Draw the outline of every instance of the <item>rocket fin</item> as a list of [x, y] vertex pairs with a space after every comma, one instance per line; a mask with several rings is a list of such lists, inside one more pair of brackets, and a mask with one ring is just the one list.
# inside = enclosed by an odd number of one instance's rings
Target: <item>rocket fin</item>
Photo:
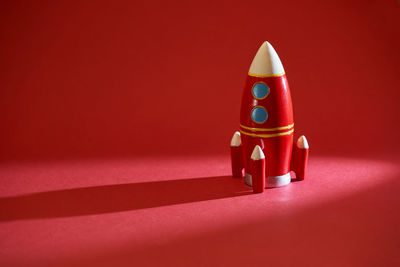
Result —
[[232, 176], [235, 177], [243, 177], [244, 161], [243, 163], [242, 152], [242, 145], [240, 133], [239, 131], [236, 131], [233, 136], [231, 142], [230, 146], [231, 148], [231, 160]]
[[298, 138], [298, 139], [296, 143], [293, 148], [291, 164], [291, 170], [295, 172], [297, 181], [298, 180], [304, 180], [306, 176], [306, 171], [308, 163], [309, 147], [308, 141], [304, 135], [303, 135]]
[[264, 192], [265, 188], [265, 182], [266, 184], [265, 177], [266, 174], [265, 169], [265, 156], [260, 146], [256, 145], [251, 156], [251, 164], [252, 182], [253, 192], [256, 193], [260, 193]]

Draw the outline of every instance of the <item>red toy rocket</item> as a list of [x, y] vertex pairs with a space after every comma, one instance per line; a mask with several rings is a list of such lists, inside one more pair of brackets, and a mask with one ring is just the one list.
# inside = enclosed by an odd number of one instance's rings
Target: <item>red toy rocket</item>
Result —
[[279, 187], [291, 183], [291, 171], [295, 172], [297, 180], [304, 180], [307, 166], [309, 146], [305, 136], [298, 137], [297, 143], [293, 144], [294, 128], [292, 102], [288, 83], [283, 66], [275, 50], [269, 42], [264, 42], [256, 54], [250, 67], [244, 88], [241, 107], [239, 131], [234, 134], [231, 144], [232, 173], [234, 177], [242, 177], [244, 169], [245, 183], [253, 187], [254, 192], [263, 192], [263, 187]]

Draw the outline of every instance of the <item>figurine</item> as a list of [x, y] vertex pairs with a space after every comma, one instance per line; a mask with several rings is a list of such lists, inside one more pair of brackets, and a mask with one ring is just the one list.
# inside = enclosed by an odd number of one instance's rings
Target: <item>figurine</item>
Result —
[[297, 142], [293, 143], [294, 128], [292, 102], [289, 87], [283, 66], [275, 50], [269, 42], [264, 42], [256, 54], [250, 67], [243, 91], [240, 118], [240, 130], [234, 133], [231, 143], [231, 153], [232, 175], [236, 177], [243, 177], [243, 170], [246, 185], [252, 186], [255, 193], [263, 192], [265, 188], [269, 188], [285, 186], [291, 182], [291, 170], [296, 174], [296, 179], [305, 180], [309, 149], [307, 139], [303, 136], [299, 137]]

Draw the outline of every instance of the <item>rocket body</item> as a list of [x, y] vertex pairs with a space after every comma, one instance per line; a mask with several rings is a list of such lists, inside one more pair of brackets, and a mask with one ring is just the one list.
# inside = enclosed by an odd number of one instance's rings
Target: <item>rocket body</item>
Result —
[[266, 166], [266, 187], [272, 187], [281, 186], [290, 182], [290, 163], [293, 145], [293, 134], [294, 128], [292, 102], [288, 83], [285, 74], [279, 76], [265, 77], [257, 77], [249, 73], [245, 83], [242, 99], [240, 118], [240, 128], [243, 150], [242, 149], [245, 171], [246, 183], [251, 185], [251, 178], [250, 157], [255, 146], [258, 145], [262, 148], [266, 158], [265, 162]]
[[[299, 174], [299, 181], [304, 179], [308, 155], [308, 143], [304, 136], [300, 137], [297, 143], [293, 145], [294, 132], [293, 109], [289, 86], [283, 66], [276, 52], [270, 43], [264, 42], [256, 53], [249, 70], [245, 83], [242, 97], [239, 132], [235, 133], [231, 146], [233, 176], [239, 177], [244, 167], [245, 181], [250, 186], [255, 182], [260, 185], [259, 176], [261, 168], [265, 174], [265, 187], [279, 187], [291, 183], [291, 170]], [[261, 164], [252, 164], [251, 154], [261, 148], [265, 158], [265, 166], [255, 167]], [[235, 163], [235, 158], [241, 158], [240, 164]]]

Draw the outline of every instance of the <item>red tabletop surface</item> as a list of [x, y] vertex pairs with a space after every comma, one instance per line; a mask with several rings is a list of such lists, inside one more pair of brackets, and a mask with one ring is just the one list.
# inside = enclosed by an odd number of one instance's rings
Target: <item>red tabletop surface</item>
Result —
[[304, 181], [291, 183], [286, 187], [266, 190], [263, 194], [254, 194], [242, 179], [230, 177], [229, 157], [200, 157], [196, 158], [156, 158], [33, 162], [1, 165], [0, 230], [1, 241], [0, 261], [2, 266], [258, 266], [266, 265], [279, 266], [396, 266], [400, 264], [399, 251], [399, 232], [400, 216], [398, 211], [400, 183], [398, 163], [372, 159], [321, 157], [312, 157], [309, 166], [309, 178]]
[[[1, 1], [0, 9], [0, 266], [400, 266], [400, 203], [399, 84], [400, 10], [397, 1], [265, 1]], [[308, 176], [305, 180], [255, 195], [242, 179], [230, 177], [229, 141], [239, 125], [240, 100], [244, 81], [253, 56], [265, 39], [274, 46], [283, 63], [292, 93], [296, 136], [304, 134], [310, 145]]]

